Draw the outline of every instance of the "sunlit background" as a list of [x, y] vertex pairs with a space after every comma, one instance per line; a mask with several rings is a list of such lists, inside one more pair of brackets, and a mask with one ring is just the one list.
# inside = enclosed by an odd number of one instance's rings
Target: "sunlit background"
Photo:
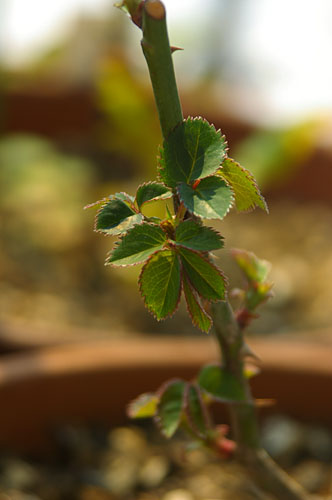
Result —
[[[140, 269], [114, 270], [103, 266], [105, 255], [114, 241], [92, 232], [94, 210], [82, 211], [84, 206], [117, 190], [125, 190], [133, 194], [138, 183], [155, 177], [155, 157], [161, 138], [145, 63], [140, 47], [140, 31], [108, 0], [59, 0], [52, 2], [37, 0], [2, 0], [0, 7], [0, 63], [1, 89], [0, 188], [1, 226], [0, 315], [2, 342], [17, 338], [20, 342], [79, 336], [113, 336], [146, 333], [191, 333], [195, 332], [182, 306], [173, 319], [159, 324], [145, 311], [135, 283]], [[293, 331], [326, 331], [331, 326], [332, 272], [331, 239], [332, 115], [332, 5], [330, 0], [300, 0], [272, 2], [268, 0], [166, 0], [171, 43], [184, 49], [173, 54], [185, 115], [204, 115], [226, 133], [232, 155], [255, 174], [270, 205], [270, 216], [260, 213], [240, 215], [233, 213], [216, 227], [226, 236], [226, 249], [218, 254], [218, 262], [230, 276], [233, 285], [242, 283], [226, 251], [232, 246], [245, 247], [272, 262], [276, 295], [252, 328], [255, 333], [281, 333]], [[162, 214], [166, 207], [157, 205], [155, 209]]]

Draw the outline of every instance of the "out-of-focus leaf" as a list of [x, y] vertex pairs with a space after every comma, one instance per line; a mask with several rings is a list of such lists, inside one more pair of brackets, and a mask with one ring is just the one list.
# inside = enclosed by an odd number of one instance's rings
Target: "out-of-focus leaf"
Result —
[[184, 394], [186, 385], [184, 381], [179, 380], [175, 380], [168, 383], [165, 387], [160, 396], [159, 404], [158, 405], [156, 418], [162, 433], [168, 438], [172, 436], [178, 428], [180, 424], [184, 405]]
[[251, 252], [241, 249], [232, 249], [231, 252], [232, 256], [245, 275], [247, 279], [251, 282], [264, 283], [270, 271], [271, 267], [270, 263], [264, 260], [257, 258], [255, 254]]
[[146, 418], [155, 416], [157, 410], [157, 406], [159, 401], [159, 397], [152, 393], [144, 393], [139, 396], [130, 403], [127, 410], [128, 416], [131, 418]]
[[246, 364], [244, 368], [244, 373], [245, 377], [249, 379], [252, 378], [260, 373], [261, 371], [259, 367], [255, 365], [251, 364]]
[[193, 431], [203, 438], [207, 436], [211, 428], [208, 415], [208, 411], [203, 400], [200, 389], [199, 387], [193, 384], [188, 384], [186, 389], [185, 398], [186, 400], [185, 411], [189, 424]]
[[241, 384], [232, 374], [226, 371], [220, 365], [208, 365], [203, 367], [198, 377], [198, 382], [199, 386], [211, 395], [218, 400], [228, 402], [245, 401], [245, 394]]

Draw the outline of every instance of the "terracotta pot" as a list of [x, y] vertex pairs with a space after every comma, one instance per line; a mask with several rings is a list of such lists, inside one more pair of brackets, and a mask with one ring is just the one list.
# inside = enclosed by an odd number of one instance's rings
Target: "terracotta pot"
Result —
[[[106, 340], [56, 346], [4, 356], [0, 359], [0, 446], [11, 450], [35, 452], [47, 449], [52, 445], [52, 432], [63, 423], [103, 422], [112, 425], [126, 422], [125, 408], [129, 401], [142, 392], [155, 390], [165, 380], [172, 377], [192, 378], [198, 371], [201, 365], [216, 360], [215, 344], [212, 337], [200, 339], [152, 338], [125, 340]], [[250, 344], [263, 361], [261, 374], [253, 379], [254, 394], [258, 398], [276, 398], [276, 404], [267, 411], [284, 412], [299, 418], [330, 424], [332, 420], [332, 400], [329, 396], [332, 384], [332, 343], [319, 344], [290, 340], [255, 340]], [[222, 422], [225, 417], [225, 410], [222, 405], [218, 405], [217, 416]]]

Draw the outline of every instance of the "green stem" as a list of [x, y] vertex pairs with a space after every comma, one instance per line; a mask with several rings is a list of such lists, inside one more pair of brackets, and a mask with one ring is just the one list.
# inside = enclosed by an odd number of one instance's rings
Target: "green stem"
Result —
[[[248, 382], [243, 373], [243, 350], [244, 344], [242, 331], [237, 322], [230, 304], [226, 301], [213, 304], [212, 313], [216, 336], [220, 349], [224, 368], [237, 377], [245, 391], [246, 401], [242, 404], [230, 405], [230, 413], [238, 449], [238, 456], [241, 462], [245, 464], [257, 481], [274, 494], [277, 499], [284, 500], [306, 500], [311, 498], [275, 464], [260, 447], [258, 425], [255, 407]], [[165, 8], [160, 0], [145, 0], [142, 7], [142, 28], [143, 32], [142, 47], [148, 66], [163, 135], [165, 139], [177, 124], [182, 123], [183, 117], [174, 72], [171, 50], [168, 39]], [[178, 209], [178, 200], [174, 196], [175, 208]]]
[[231, 425], [237, 445], [237, 452], [238, 460], [244, 465], [256, 482], [266, 490], [272, 492], [275, 498], [282, 500], [309, 500], [314, 498], [306, 493], [303, 488], [294, 481], [281, 469], [274, 462], [261, 447], [260, 443], [258, 423], [255, 406], [248, 381], [244, 375], [244, 365], [243, 360], [244, 342], [243, 333], [237, 322], [233, 311], [228, 301], [212, 304], [212, 313], [216, 338], [220, 349], [223, 367], [235, 376], [240, 382], [246, 395], [246, 402], [229, 405], [229, 410], [231, 421]]
[[240, 381], [246, 396], [246, 401], [241, 404], [231, 405], [230, 410], [232, 425], [238, 447], [241, 454], [250, 449], [260, 449], [259, 431], [255, 406], [251, 393], [249, 384], [244, 374], [243, 357], [242, 355], [244, 342], [242, 332], [238, 325], [231, 307], [228, 301], [222, 301], [212, 305], [212, 315], [214, 322], [214, 328], [217, 341], [219, 344], [223, 367]]
[[145, 0], [142, 11], [142, 28], [143, 32], [142, 47], [148, 66], [158, 112], [163, 136], [165, 139], [176, 125], [183, 121], [183, 116], [176, 83], [171, 50], [168, 37], [166, 19], [166, 13], [164, 5], [158, 0]]

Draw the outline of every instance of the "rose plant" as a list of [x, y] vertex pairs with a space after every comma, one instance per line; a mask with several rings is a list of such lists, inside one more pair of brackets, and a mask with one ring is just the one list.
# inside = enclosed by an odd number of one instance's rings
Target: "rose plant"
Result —
[[[129, 405], [129, 415], [134, 418], [153, 417], [164, 436], [171, 437], [180, 426], [196, 441], [222, 456], [233, 454], [244, 464], [260, 485], [281, 500], [302, 500], [311, 497], [276, 465], [261, 447], [256, 412], [256, 402], [251, 393], [249, 380], [256, 372], [247, 368], [246, 359], [253, 355], [244, 338], [244, 330], [256, 315], [256, 309], [270, 297], [272, 284], [268, 279], [269, 263], [244, 250], [234, 249], [232, 255], [245, 276], [245, 287], [235, 292], [241, 304], [234, 312], [228, 299], [227, 291], [228, 283], [223, 271], [216, 265], [212, 251], [223, 248], [224, 238], [214, 229], [204, 224], [205, 220], [222, 220], [233, 207], [238, 211], [249, 211], [257, 207], [268, 212], [267, 205], [252, 174], [230, 157], [225, 136], [211, 124], [201, 117], [183, 117], [174, 74], [172, 54], [176, 49], [170, 46], [168, 39], [165, 8], [160, 0], [123, 0], [118, 6], [127, 13], [143, 33], [142, 47], [148, 66], [159, 116], [163, 139], [158, 155], [157, 178], [139, 186], [134, 196], [123, 192], [117, 193], [93, 204], [98, 206], [94, 230], [109, 235], [119, 235], [119, 240], [107, 256], [106, 263], [116, 267], [143, 264], [139, 279], [139, 289], [146, 307], [159, 321], [174, 314], [183, 295], [192, 323], [206, 333], [213, 329], [220, 351], [221, 363], [203, 366], [195, 381], [170, 380], [154, 392], [141, 395]], [[226, 438], [227, 426], [214, 424], [210, 410], [210, 402], [222, 402], [229, 408], [233, 440]], [[144, 215], [144, 206], [156, 200], [166, 200], [165, 219]]]

